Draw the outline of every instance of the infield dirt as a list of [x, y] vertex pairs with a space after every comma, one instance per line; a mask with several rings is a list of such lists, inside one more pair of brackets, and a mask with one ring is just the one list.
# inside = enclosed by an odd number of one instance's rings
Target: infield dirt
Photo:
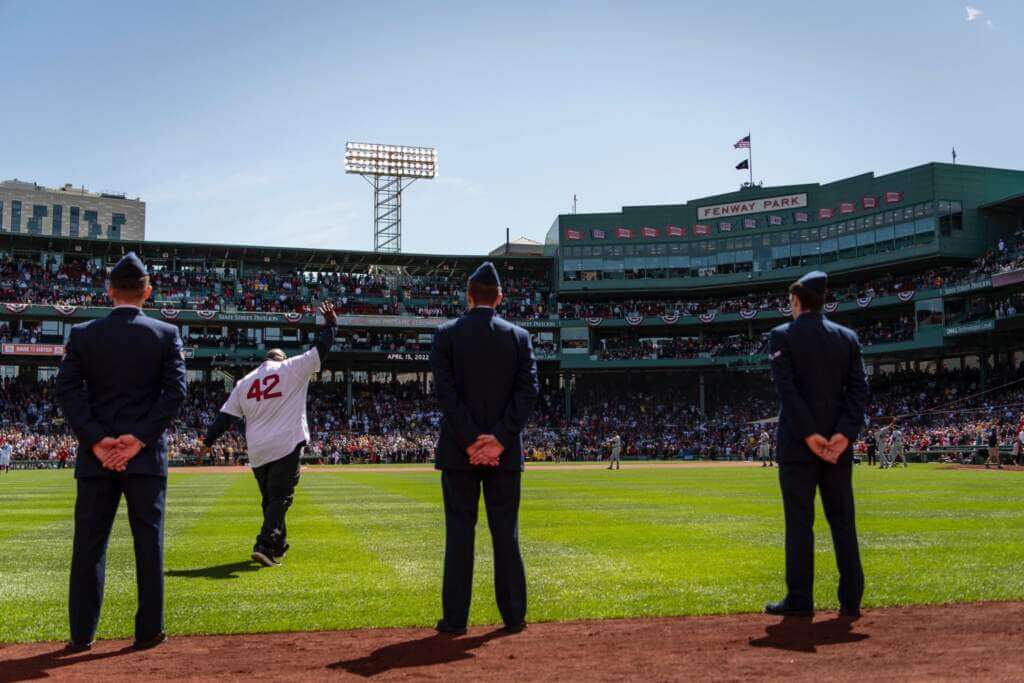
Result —
[[748, 615], [536, 623], [520, 634], [508, 635], [493, 627], [475, 627], [464, 637], [445, 636], [426, 629], [385, 629], [330, 632], [176, 637], [150, 652], [134, 653], [125, 641], [101, 641], [90, 652], [67, 656], [58, 642], [0, 646], [0, 681], [57, 680], [274, 680], [307, 681], [330, 679], [419, 680], [609, 681], [736, 680], [1024, 680], [1024, 603], [1008, 602], [874, 609], [854, 623], [825, 612], [811, 620]]

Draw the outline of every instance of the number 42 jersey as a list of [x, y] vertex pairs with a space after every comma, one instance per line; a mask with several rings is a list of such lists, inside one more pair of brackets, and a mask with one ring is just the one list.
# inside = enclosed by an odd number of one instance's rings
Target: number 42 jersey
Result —
[[310, 440], [306, 409], [308, 386], [312, 375], [319, 371], [321, 363], [318, 350], [314, 347], [302, 354], [282, 361], [266, 360], [237, 383], [220, 411], [244, 419], [249, 462], [252, 467], [258, 467], [288, 456], [299, 443]]

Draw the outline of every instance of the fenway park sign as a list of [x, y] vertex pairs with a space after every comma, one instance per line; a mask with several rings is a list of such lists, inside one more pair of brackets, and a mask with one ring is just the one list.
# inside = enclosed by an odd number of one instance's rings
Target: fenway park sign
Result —
[[803, 208], [807, 206], [807, 193], [794, 194], [763, 198], [720, 204], [698, 207], [697, 212], [698, 219], [702, 220], [780, 210]]

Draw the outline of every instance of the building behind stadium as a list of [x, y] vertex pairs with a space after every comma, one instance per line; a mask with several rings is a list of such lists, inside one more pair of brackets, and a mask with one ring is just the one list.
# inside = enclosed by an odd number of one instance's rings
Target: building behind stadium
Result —
[[124, 193], [106, 192], [91, 192], [82, 187], [75, 187], [70, 184], [54, 189], [16, 179], [0, 182], [0, 232], [41, 236], [76, 237], [115, 240], [145, 240], [145, 203], [138, 199], [129, 199]]

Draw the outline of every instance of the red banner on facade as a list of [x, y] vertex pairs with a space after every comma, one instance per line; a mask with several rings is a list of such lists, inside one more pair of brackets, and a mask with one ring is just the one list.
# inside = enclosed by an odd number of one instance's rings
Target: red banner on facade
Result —
[[840, 202], [839, 209], [841, 214], [847, 214], [855, 212], [855, 204], [852, 202]]
[[706, 235], [710, 234], [710, 226], [705, 224], [695, 224], [694, 227], [694, 235]]
[[888, 204], [899, 203], [903, 198], [903, 192], [887, 191], [885, 194], [885, 202]]
[[677, 226], [668, 226], [667, 231], [669, 236], [677, 237], [681, 237], [685, 236], [685, 229], [681, 227]]
[[818, 211], [818, 219], [828, 219], [834, 217], [834, 209], [830, 208], [820, 208]]
[[867, 209], [872, 209], [877, 208], [877, 198], [873, 196], [867, 196], [862, 198], [861, 202], [862, 208]]
[[10, 343], [3, 343], [1, 352], [5, 355], [31, 355], [54, 356], [63, 356], [64, 352], [64, 346], [56, 344], [32, 344]]
[[655, 228], [649, 227], [642, 227], [642, 236], [645, 238], [657, 238], [660, 232]]
[[633, 231], [631, 229], [620, 227], [618, 227], [616, 231], [616, 237], [622, 239], [632, 239], [633, 235]]
[[582, 234], [580, 230], [567, 229], [566, 234], [567, 239], [572, 240], [578, 240], [582, 239]]

